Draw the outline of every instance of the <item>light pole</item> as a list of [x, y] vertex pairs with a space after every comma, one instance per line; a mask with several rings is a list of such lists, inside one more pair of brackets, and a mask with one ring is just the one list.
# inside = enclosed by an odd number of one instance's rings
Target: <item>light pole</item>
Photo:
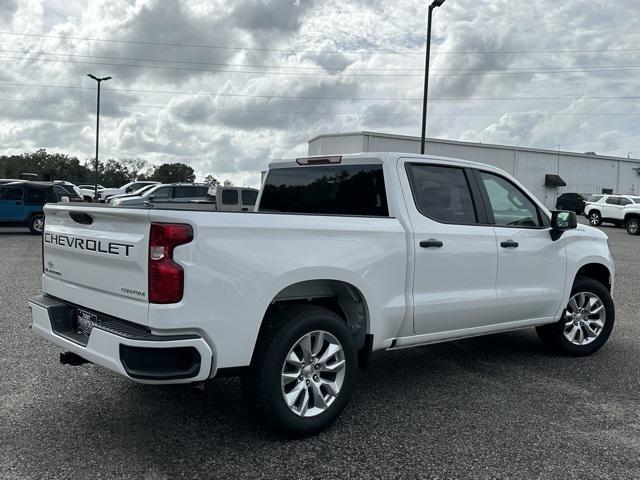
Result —
[[91, 74], [87, 74], [87, 76], [97, 81], [97, 104], [96, 127], [96, 140], [95, 163], [95, 174], [94, 197], [94, 202], [98, 202], [98, 174], [99, 164], [98, 160], [99, 142], [99, 126], [100, 104], [100, 90], [101, 82], [109, 80], [113, 77], [108, 76], [108, 77], [99, 78]]
[[431, 33], [432, 13], [434, 8], [442, 6], [445, 0], [433, 0], [433, 2], [429, 5], [428, 10], [427, 36], [426, 45], [426, 55], [425, 64], [424, 85], [423, 104], [422, 119], [421, 144], [420, 154], [425, 154], [426, 125], [427, 103], [428, 89], [429, 67], [430, 49]]

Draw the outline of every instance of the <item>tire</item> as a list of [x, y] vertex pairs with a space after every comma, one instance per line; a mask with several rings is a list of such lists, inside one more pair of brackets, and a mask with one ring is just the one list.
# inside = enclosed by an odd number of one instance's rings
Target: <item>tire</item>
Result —
[[[355, 386], [357, 367], [357, 354], [352, 337], [344, 320], [328, 309], [310, 305], [299, 305], [282, 309], [270, 314], [253, 358], [251, 373], [242, 378], [242, 390], [247, 404], [253, 413], [274, 432], [285, 437], [302, 438], [316, 434], [328, 427], [336, 420], [349, 401]], [[303, 353], [302, 346], [309, 337], [306, 359]], [[331, 395], [330, 383], [338, 395]], [[337, 347], [342, 349], [331, 354]]]
[[44, 228], [44, 222], [45, 218], [43, 213], [39, 213], [32, 215], [29, 221], [28, 226], [32, 234], [37, 235], [42, 235]]
[[[615, 309], [610, 293], [606, 287], [592, 278], [579, 276], [575, 281], [571, 293], [570, 299], [562, 319], [558, 322], [536, 328], [539, 337], [543, 343], [557, 353], [567, 356], [577, 357], [591, 355], [601, 348], [607, 341], [612, 331], [615, 320]], [[594, 313], [583, 318], [579, 308], [584, 299], [586, 310], [591, 309]], [[576, 316], [572, 314], [578, 312]], [[595, 322], [600, 322], [600, 326]], [[573, 341], [569, 338], [573, 336]]]
[[599, 211], [591, 211], [588, 215], [588, 217], [589, 221], [592, 226], [600, 226], [602, 223], [602, 219]]
[[631, 218], [626, 224], [626, 228], [627, 232], [631, 235], [638, 235], [640, 232], [640, 219], [636, 218]]

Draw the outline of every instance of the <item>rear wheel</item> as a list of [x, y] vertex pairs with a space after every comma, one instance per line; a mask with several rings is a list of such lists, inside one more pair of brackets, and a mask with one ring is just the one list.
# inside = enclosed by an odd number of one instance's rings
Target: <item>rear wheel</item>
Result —
[[631, 235], [638, 235], [640, 232], [640, 219], [634, 218], [633, 218], [626, 222], [626, 228], [627, 232]]
[[28, 224], [28, 228], [29, 228], [32, 234], [38, 235], [42, 235], [44, 228], [44, 218], [45, 220], [44, 214], [40, 213], [33, 215], [30, 219]]
[[588, 218], [591, 225], [595, 226], [599, 226], [602, 224], [602, 220], [599, 212], [597, 211], [593, 211], [589, 213]]
[[270, 316], [265, 334], [257, 347], [251, 374], [243, 378], [243, 392], [249, 405], [270, 428], [281, 435], [300, 438], [316, 434], [332, 424], [347, 404], [355, 386], [357, 363], [356, 350], [350, 333], [344, 321], [330, 310], [315, 306], [295, 306], [283, 309]]
[[593, 354], [604, 345], [609, 337], [613, 328], [615, 317], [614, 305], [608, 290], [604, 285], [588, 277], [576, 277], [569, 301], [562, 319], [556, 323], [536, 328], [541, 341], [558, 353], [569, 356], [583, 356]]

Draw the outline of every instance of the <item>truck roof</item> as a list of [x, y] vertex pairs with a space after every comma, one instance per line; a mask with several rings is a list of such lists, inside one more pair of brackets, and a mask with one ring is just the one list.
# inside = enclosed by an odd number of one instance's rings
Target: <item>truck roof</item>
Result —
[[[275, 160], [269, 164], [269, 169], [282, 168], [320, 164], [320, 161], [327, 160], [325, 164], [347, 164], [376, 163], [394, 163], [399, 158], [414, 158], [420, 160], [436, 161], [439, 164], [475, 167], [497, 171], [502, 171], [491, 165], [465, 160], [448, 157], [401, 152], [363, 152], [359, 153], [349, 154], [316, 155], [287, 159], [283, 159]], [[339, 159], [339, 161], [335, 160], [330, 159]]]

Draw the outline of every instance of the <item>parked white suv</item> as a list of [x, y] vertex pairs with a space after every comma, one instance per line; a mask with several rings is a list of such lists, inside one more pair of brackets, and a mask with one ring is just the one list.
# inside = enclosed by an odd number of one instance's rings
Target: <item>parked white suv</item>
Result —
[[584, 215], [590, 221], [591, 225], [598, 226], [604, 223], [611, 223], [617, 226], [625, 226], [625, 207], [631, 205], [640, 204], [640, 197], [629, 195], [613, 195], [606, 194], [600, 196], [592, 201], [587, 201], [584, 211]]
[[575, 212], [550, 212], [515, 179], [495, 167], [460, 160], [403, 153], [365, 153], [341, 156], [304, 158], [272, 163], [263, 184], [255, 213], [200, 211], [194, 203], [165, 209], [113, 208], [107, 206], [48, 205], [45, 210], [43, 293], [31, 299], [32, 331], [66, 350], [61, 359], [64, 364], [95, 363], [141, 383], [199, 383], [223, 375], [240, 375], [248, 404], [276, 431], [293, 437], [315, 434], [332, 423], [347, 404], [355, 386], [358, 366], [365, 366], [372, 351], [398, 349], [535, 326], [543, 343], [565, 356], [591, 355], [605, 344], [613, 328], [615, 313], [612, 297], [614, 266], [605, 233], [586, 225], [577, 225]]

